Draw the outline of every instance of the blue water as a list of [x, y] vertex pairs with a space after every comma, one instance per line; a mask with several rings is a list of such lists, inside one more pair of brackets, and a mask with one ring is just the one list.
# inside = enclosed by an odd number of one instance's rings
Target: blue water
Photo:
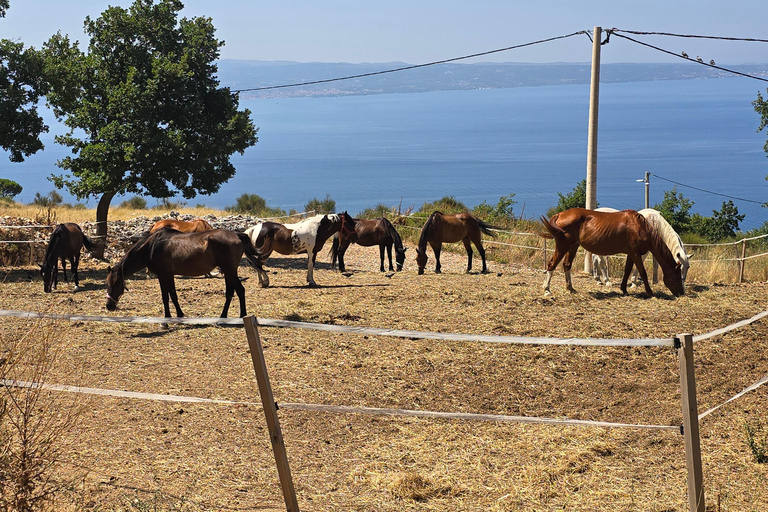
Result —
[[[270, 206], [300, 210], [312, 197], [323, 199], [329, 193], [339, 209], [354, 213], [379, 203], [416, 207], [450, 194], [471, 207], [485, 201], [495, 204], [502, 195], [515, 194], [515, 213], [528, 218], [543, 214], [585, 177], [589, 88], [585, 85], [556, 86], [322, 98], [243, 100], [240, 106], [251, 109], [255, 124], [260, 127], [258, 144], [232, 159], [238, 174], [214, 196], [198, 196], [187, 203], [223, 207], [235, 204], [237, 197], [246, 192], [262, 195]], [[759, 119], [751, 104], [765, 84], [743, 78], [601, 84], [598, 148], [598, 203], [618, 208], [643, 208], [644, 185], [636, 182], [647, 172], [694, 187], [760, 202], [768, 201], [768, 159], [763, 149], [767, 132], [758, 133]], [[25, 188], [17, 200], [30, 203], [37, 191], [45, 193], [53, 188], [46, 176], [59, 172], [54, 163], [67, 152], [53, 143], [51, 133], [45, 139], [47, 150], [22, 164], [11, 164], [0, 154], [0, 175], [17, 181]], [[709, 217], [727, 198], [683, 187], [677, 189], [694, 202], [693, 210]], [[757, 204], [734, 200], [739, 212], [746, 214], [741, 230], [756, 228], [768, 219], [768, 210]], [[659, 203], [673, 184], [651, 176], [650, 204]]]

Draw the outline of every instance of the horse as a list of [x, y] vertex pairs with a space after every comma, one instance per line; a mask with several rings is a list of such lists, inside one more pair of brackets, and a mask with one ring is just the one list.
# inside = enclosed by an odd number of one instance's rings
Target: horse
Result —
[[214, 229], [206, 220], [199, 218], [191, 221], [187, 221], [174, 219], [165, 219], [157, 221], [150, 229], [149, 234], [153, 233], [163, 228], [168, 227], [184, 233], [199, 232], [209, 231]]
[[384, 273], [385, 249], [388, 257], [390, 271], [394, 271], [392, 256], [392, 249], [394, 245], [397, 271], [401, 271], [404, 265], [406, 249], [399, 234], [390, 221], [384, 217], [371, 220], [355, 219], [355, 228], [354, 233], [347, 237], [343, 237], [338, 234], [334, 235], [331, 249], [332, 263], [334, 269], [338, 258], [340, 272], [345, 272], [344, 255], [351, 242], [366, 247], [378, 245], [380, 250], [380, 271]]
[[491, 236], [496, 236], [490, 229], [495, 229], [467, 212], [456, 214], [444, 214], [436, 210], [429, 217], [422, 229], [418, 245], [416, 261], [419, 275], [423, 274], [428, 259], [426, 251], [427, 242], [431, 246], [435, 255], [436, 263], [435, 273], [441, 273], [440, 253], [443, 243], [463, 242], [468, 257], [467, 272], [471, 272], [473, 253], [470, 242], [474, 244], [482, 258], [482, 273], [487, 273], [485, 251], [482, 244], [481, 233]]
[[120, 298], [126, 289], [125, 278], [146, 267], [157, 276], [160, 285], [165, 317], [170, 317], [169, 298], [173, 301], [178, 318], [184, 316], [179, 304], [175, 286], [174, 275], [191, 276], [199, 276], [207, 273], [218, 266], [224, 275], [225, 283], [225, 301], [221, 317], [226, 318], [233, 295], [237, 293], [240, 304], [240, 317], [246, 316], [245, 290], [238, 276], [238, 267], [244, 253], [249, 262], [256, 268], [262, 281], [262, 274], [265, 281], [264, 287], [268, 286], [269, 279], [261, 264], [265, 258], [263, 254], [270, 248], [271, 239], [265, 240], [263, 252], [255, 249], [249, 237], [243, 233], [222, 229], [193, 233], [183, 233], [170, 228], [164, 228], [150, 235], [133, 245], [114, 267], [109, 268], [106, 281], [107, 289], [106, 309], [114, 312]]
[[75, 285], [75, 290], [79, 289], [79, 277], [78, 270], [81, 249], [85, 247], [87, 251], [93, 251], [95, 247], [91, 240], [85, 235], [79, 225], [75, 223], [62, 223], [55, 228], [50, 238], [44, 259], [44, 263], [40, 266], [40, 271], [44, 281], [44, 292], [49, 293], [58, 286], [58, 259], [61, 259], [64, 280], [69, 283], [66, 268], [66, 260], [70, 259]]
[[[662, 215], [661, 213], [654, 209], [650, 208], [639, 210], [639, 212], [657, 232], [672, 253], [677, 263], [681, 264], [681, 276], [684, 287], [690, 265], [689, 259], [691, 255], [686, 252], [684, 245], [680, 237]], [[607, 259], [605, 256], [593, 255], [593, 274], [598, 283], [603, 284], [610, 285], [608, 273]], [[611, 208], [610, 208], [605, 207], [598, 208], [594, 211], [613, 212], [619, 211]], [[636, 283], [638, 271], [635, 269], [632, 274], [631, 282]], [[659, 263], [654, 260], [654, 284], [656, 281], [656, 274], [655, 269]]]
[[571, 281], [570, 271], [573, 260], [580, 245], [593, 254], [606, 255], [621, 253], [627, 254], [624, 276], [621, 285], [621, 292], [626, 295], [627, 281], [633, 265], [637, 267], [644, 282], [646, 292], [650, 297], [654, 296], [649, 284], [641, 256], [650, 251], [661, 265], [665, 285], [676, 296], [684, 295], [681, 273], [681, 267], [659, 235], [644, 217], [634, 210], [625, 210], [618, 212], [600, 212], [579, 208], [572, 208], [554, 215], [548, 220], [543, 215], [541, 220], [548, 233], [540, 233], [543, 238], [554, 239], [556, 245], [554, 253], [546, 267], [547, 273], [544, 284], [545, 295], [551, 295], [550, 284], [553, 272], [562, 258], [567, 290], [574, 292]]
[[339, 232], [345, 237], [351, 236], [355, 231], [355, 220], [346, 211], [340, 214], [317, 215], [303, 220], [299, 222], [285, 225], [268, 221], [261, 222], [245, 230], [245, 234], [249, 236], [255, 247], [261, 247], [265, 237], [271, 237], [271, 249], [263, 251], [266, 259], [271, 255], [272, 250], [285, 255], [307, 253], [307, 286], [314, 287], [318, 286], [314, 280], [313, 273], [316, 256], [328, 238]]

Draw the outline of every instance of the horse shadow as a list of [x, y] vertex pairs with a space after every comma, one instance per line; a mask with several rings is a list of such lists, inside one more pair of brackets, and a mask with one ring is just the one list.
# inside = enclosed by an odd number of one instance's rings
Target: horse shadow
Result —
[[661, 300], [673, 301], [677, 298], [672, 294], [659, 291], [654, 291], [654, 296], [648, 296], [645, 292], [629, 293], [625, 295], [619, 290], [614, 291], [593, 291], [587, 292], [590, 296], [598, 300], [617, 298], [630, 297], [643, 300], [646, 300], [655, 298]]

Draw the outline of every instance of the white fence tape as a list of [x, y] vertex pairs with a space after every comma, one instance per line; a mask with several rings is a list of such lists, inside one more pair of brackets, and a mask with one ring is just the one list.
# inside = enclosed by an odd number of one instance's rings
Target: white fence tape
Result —
[[721, 404], [710, 409], [705, 412], [698, 415], [699, 421], [711, 414], [725, 405], [743, 396], [749, 392], [755, 390], [764, 384], [768, 382], [768, 374], [761, 379], [752, 385], [746, 388], [731, 398]]
[[[278, 403], [278, 408], [285, 410], [317, 411], [347, 414], [384, 415], [390, 416], [482, 421], [528, 423], [615, 428], [630, 428], [679, 431], [681, 427], [677, 426], [619, 423], [584, 420], [545, 418], [487, 414], [463, 413], [453, 413], [419, 410], [342, 406], [319, 404], [289, 403]], [[10, 380], [0, 380], [0, 385], [9, 387], [30, 388], [95, 395], [169, 402], [261, 406], [258, 402], [238, 401], [147, 393], [64, 385], [60, 385]]]
[[[650, 339], [589, 339], [567, 338], [524, 337], [460, 334], [348, 326], [301, 322], [273, 319], [257, 318], [258, 325], [268, 327], [282, 327], [297, 328], [331, 332], [338, 332], [407, 338], [455, 341], [537, 345], [625, 346], [645, 346], [670, 347], [675, 344], [672, 338]], [[152, 317], [129, 317], [95, 316], [41, 313], [9, 310], [0, 310], [0, 316], [89, 322], [102, 322], [152, 324], [228, 325], [233, 326], [243, 326], [242, 318], [225, 319], [213, 317], [184, 317], [180, 318]]]

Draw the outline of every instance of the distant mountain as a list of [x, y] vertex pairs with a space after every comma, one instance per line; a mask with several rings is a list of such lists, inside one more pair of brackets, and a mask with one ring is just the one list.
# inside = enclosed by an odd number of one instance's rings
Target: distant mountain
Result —
[[[410, 66], [402, 62], [350, 64], [346, 63], [303, 63], [282, 61], [222, 60], [219, 63], [219, 75], [222, 85], [238, 90], [281, 86], [273, 89], [241, 92], [242, 98], [331, 96], [494, 88], [503, 88], [566, 84], [584, 84], [590, 81], [590, 63], [527, 64], [523, 63], [450, 63], [388, 73], [380, 72]], [[710, 67], [689, 63], [674, 64], [602, 64], [601, 79], [602, 83], [712, 78], [719, 78], [734, 75]], [[768, 77], [768, 64], [722, 66], [755, 76]], [[367, 74], [374, 75], [343, 80], [328, 80]], [[309, 82], [321, 82], [308, 85], [287, 87], [283, 86]]]

